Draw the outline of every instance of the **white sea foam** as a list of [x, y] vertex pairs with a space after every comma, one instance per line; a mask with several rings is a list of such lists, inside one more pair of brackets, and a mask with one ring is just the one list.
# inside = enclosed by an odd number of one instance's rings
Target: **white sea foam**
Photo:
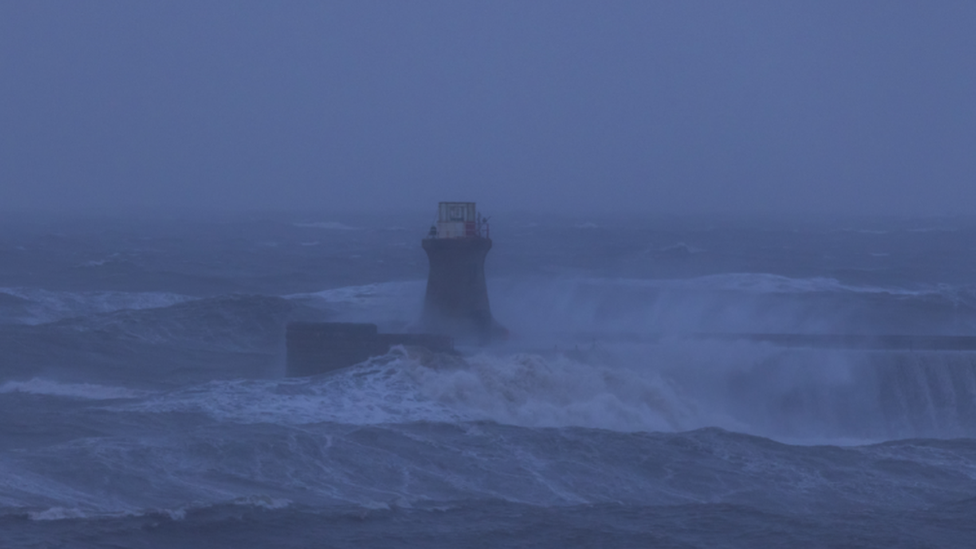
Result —
[[286, 508], [292, 504], [291, 500], [284, 498], [275, 498], [264, 495], [249, 495], [234, 499], [231, 503], [235, 505], [243, 506], [258, 507], [270, 510], [274, 510]]
[[285, 509], [293, 503], [289, 500], [284, 498], [274, 498], [263, 495], [248, 495], [235, 498], [229, 501], [217, 501], [195, 505], [189, 507], [133, 509], [120, 510], [106, 507], [102, 508], [96, 507], [88, 508], [61, 506], [55, 506], [42, 510], [36, 510], [28, 511], [27, 515], [30, 520], [37, 521], [51, 521], [102, 518], [134, 517], [149, 515], [164, 515], [174, 521], [184, 520], [188, 512], [224, 504], [273, 510]]
[[[31, 514], [37, 513], [37, 520], [52, 520], [60, 518], [75, 518], [79, 512], [110, 512], [118, 514], [125, 511], [118, 508], [109, 510], [107, 506], [115, 504], [103, 494], [92, 494], [83, 487], [53, 477], [40, 465], [39, 470], [35, 470], [39, 462], [13, 452], [7, 452], [0, 464], [0, 507], [30, 509]], [[59, 505], [41, 511], [44, 507], [51, 507], [53, 502]]]
[[401, 354], [375, 359], [332, 376], [278, 380], [247, 380], [215, 381], [189, 389], [156, 396], [120, 409], [154, 412], [169, 412], [174, 411], [204, 413], [219, 420], [245, 423], [306, 424], [324, 422], [336, 422], [354, 424], [376, 424], [421, 421], [455, 421], [474, 418], [463, 417], [444, 405], [432, 401], [417, 390], [417, 386], [408, 370], [420, 366], [413, 360]]
[[189, 390], [157, 395], [123, 408], [155, 412], [178, 411], [204, 413], [225, 422], [300, 424], [331, 422], [354, 424], [374, 424], [424, 421], [447, 422], [487, 420], [528, 427], [580, 426], [624, 431], [675, 430], [695, 425], [691, 411], [683, 408], [672, 386], [657, 374], [626, 369], [590, 366], [565, 357], [546, 358], [528, 353], [509, 356], [477, 355], [461, 368], [428, 367], [398, 348], [391, 354], [328, 376], [301, 379], [216, 381]]
[[95, 400], [127, 399], [144, 397], [148, 392], [119, 387], [113, 387], [83, 383], [64, 383], [38, 378], [34, 378], [27, 381], [9, 381], [0, 386], [0, 394], [19, 392], [24, 393]]
[[654, 431], [670, 432], [712, 426], [800, 443], [807, 441], [862, 441], [921, 436], [967, 436], [972, 432], [967, 405], [976, 389], [971, 357], [936, 353], [895, 353], [789, 349], [750, 343], [676, 341], [657, 344], [636, 344], [561, 354], [481, 354], [464, 359], [434, 360], [396, 348], [390, 354], [344, 370], [310, 378], [217, 381], [174, 392], [152, 394], [145, 399], [112, 405], [112, 409], [155, 413], [182, 412], [203, 414], [225, 423], [299, 425], [325, 422], [358, 425], [428, 422], [448, 423], [487, 421], [523, 427], [586, 427], [623, 432]]
[[533, 354], [498, 356], [483, 354], [468, 359], [468, 368], [444, 370], [417, 367], [412, 373], [423, 395], [470, 417], [529, 427], [553, 427], [576, 426], [625, 431], [668, 431], [683, 428], [691, 421], [690, 410], [684, 409], [672, 386], [656, 373], [589, 365], [561, 356], [546, 358]]
[[69, 508], [58, 506], [41, 511], [33, 511], [28, 513], [28, 517], [32, 520], [39, 521], [46, 521], [76, 519], [89, 518], [92, 514], [77, 508]]

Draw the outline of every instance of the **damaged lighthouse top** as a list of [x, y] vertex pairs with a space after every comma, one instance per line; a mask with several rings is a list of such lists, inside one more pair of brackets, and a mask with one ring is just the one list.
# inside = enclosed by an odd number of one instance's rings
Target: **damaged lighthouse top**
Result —
[[483, 344], [507, 336], [507, 330], [495, 321], [491, 314], [484, 271], [485, 258], [492, 246], [487, 219], [479, 215], [474, 202], [440, 202], [438, 208], [438, 219], [421, 244], [429, 259], [429, 271], [421, 323], [425, 331], [453, 336], [460, 342]]

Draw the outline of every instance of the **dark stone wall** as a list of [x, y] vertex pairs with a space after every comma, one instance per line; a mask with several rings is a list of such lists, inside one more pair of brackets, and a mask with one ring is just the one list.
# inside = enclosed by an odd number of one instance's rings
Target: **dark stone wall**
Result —
[[287, 362], [286, 376], [306, 376], [320, 374], [361, 363], [371, 357], [385, 355], [393, 345], [417, 346], [423, 347], [433, 352], [454, 352], [453, 341], [451, 337], [429, 334], [379, 334], [375, 324], [355, 323], [325, 323], [293, 322], [286, 327]]

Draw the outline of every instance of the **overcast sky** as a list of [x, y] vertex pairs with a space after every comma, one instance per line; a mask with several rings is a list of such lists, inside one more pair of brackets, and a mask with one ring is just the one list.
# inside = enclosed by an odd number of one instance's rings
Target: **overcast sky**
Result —
[[347, 2], [10, 0], [0, 3], [0, 209], [67, 208], [377, 209], [430, 208], [439, 200], [476, 200], [493, 211], [518, 209], [673, 212], [832, 211], [878, 213], [976, 213], [976, 3], [972, 1], [591, 1], [353, 1]]

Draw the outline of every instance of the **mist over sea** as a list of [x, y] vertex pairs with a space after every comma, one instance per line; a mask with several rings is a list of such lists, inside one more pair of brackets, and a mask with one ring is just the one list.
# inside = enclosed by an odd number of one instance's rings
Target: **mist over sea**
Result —
[[965, 218], [736, 218], [510, 214], [493, 216], [487, 274], [493, 314], [512, 333], [510, 340], [448, 357], [401, 348], [351, 368], [311, 378], [284, 378], [284, 326], [291, 320], [375, 322], [385, 331], [404, 331], [419, 317], [428, 265], [420, 243], [434, 216], [421, 213], [352, 215], [293, 213], [141, 218], [8, 219], [0, 223], [0, 547], [728, 547], [973, 547], [976, 526], [976, 352], [784, 348], [756, 342], [689, 339], [699, 333], [752, 333], [976, 335], [976, 220]]

